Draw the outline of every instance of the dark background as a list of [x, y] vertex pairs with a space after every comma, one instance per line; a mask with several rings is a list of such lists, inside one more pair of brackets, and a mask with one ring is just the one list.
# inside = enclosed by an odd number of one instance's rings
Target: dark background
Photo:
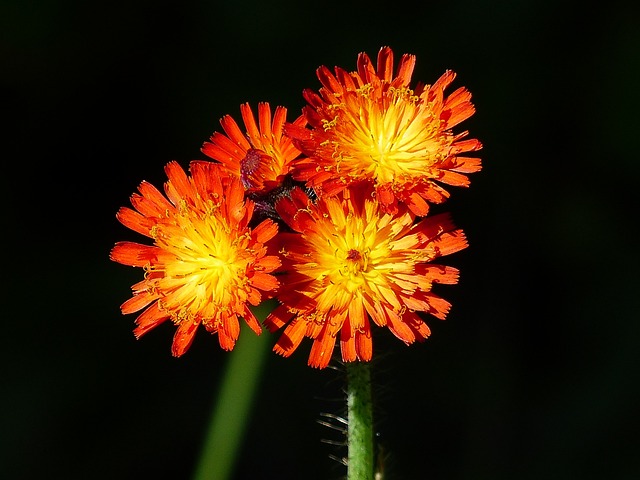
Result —
[[[188, 479], [192, 475], [228, 354], [220, 351], [216, 339], [202, 333], [184, 358], [170, 357], [171, 326], [166, 325], [136, 342], [132, 334], [134, 316], [123, 317], [118, 310], [142, 272], [108, 261], [113, 243], [136, 236], [115, 221], [115, 213], [143, 179], [162, 185], [164, 163], [204, 158], [199, 149], [227, 112], [239, 120], [239, 103], [264, 101], [289, 107], [291, 118], [303, 108], [302, 89], [320, 87], [314, 71], [321, 64], [354, 70], [358, 51], [374, 57], [382, 45], [418, 55], [414, 81], [434, 82], [446, 68], [459, 73], [454, 86], [469, 87], [478, 112], [461, 126], [483, 142], [483, 171], [472, 175], [471, 189], [455, 189], [447, 207], [472, 244], [447, 262], [462, 269], [460, 284], [437, 291], [455, 304], [446, 322], [430, 321], [434, 334], [426, 343], [409, 347], [384, 336], [375, 346], [377, 432], [385, 454], [387, 479], [628, 479], [640, 477], [638, 448], [639, 354], [637, 211], [635, 207], [640, 169], [637, 150], [640, 72], [640, 15], [630, 2], [609, 1], [588, 11], [586, 3], [565, 1], [331, 2], [143, 2], [3, 1], [0, 5], [0, 43], [2, 112], [3, 280], [0, 424], [0, 477], [10, 479]], [[319, 442], [340, 436], [317, 423], [320, 412], [341, 413], [339, 372], [307, 368], [305, 347], [288, 360], [270, 353], [235, 479], [338, 479], [345, 471], [330, 455], [343, 456], [346, 450]]]

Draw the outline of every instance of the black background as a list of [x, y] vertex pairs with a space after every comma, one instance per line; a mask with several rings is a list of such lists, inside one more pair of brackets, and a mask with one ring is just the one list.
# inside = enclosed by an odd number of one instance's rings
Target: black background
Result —
[[[108, 253], [115, 241], [135, 239], [114, 217], [143, 178], [161, 186], [166, 162], [205, 158], [198, 150], [227, 113], [239, 119], [239, 103], [264, 101], [289, 107], [291, 119], [303, 108], [302, 89], [320, 87], [314, 71], [320, 64], [354, 69], [358, 51], [375, 58], [380, 46], [418, 55], [414, 81], [434, 82], [446, 68], [457, 72], [456, 85], [470, 88], [478, 112], [461, 126], [483, 142], [483, 171], [472, 175], [471, 189], [455, 189], [447, 207], [472, 244], [447, 262], [462, 269], [460, 285], [439, 290], [454, 306], [446, 322], [430, 321], [433, 335], [426, 343], [409, 347], [385, 336], [375, 345], [376, 421], [389, 479], [628, 479], [640, 477], [637, 434], [639, 389], [637, 211], [634, 207], [640, 170], [637, 151], [640, 72], [640, 16], [631, 3], [612, 1], [593, 7], [570, 1], [333, 2], [105, 2], [4, 0], [0, 5], [3, 201], [2, 395], [0, 402], [0, 478], [15, 479], [55, 478], [78, 479], [186, 479], [192, 476], [226, 359], [215, 338], [200, 333], [188, 354], [178, 360], [170, 356], [171, 327], [167, 324], [137, 342], [131, 333], [134, 316], [123, 317], [118, 310], [142, 272], [109, 261]], [[341, 403], [327, 399], [340, 390], [340, 373], [307, 368], [305, 347], [288, 360], [270, 353], [234, 479], [338, 479], [345, 471], [330, 455], [343, 456], [345, 450], [319, 441], [336, 435], [316, 422], [321, 412], [343, 413]]]

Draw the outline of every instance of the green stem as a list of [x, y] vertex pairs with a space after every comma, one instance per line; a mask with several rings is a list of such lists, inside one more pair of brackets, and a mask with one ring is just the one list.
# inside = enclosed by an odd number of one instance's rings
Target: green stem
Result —
[[[259, 336], [255, 335], [246, 325], [242, 324], [239, 339], [234, 349], [230, 354], [208, 430], [193, 480], [225, 480], [231, 477], [250, 416], [250, 411], [270, 342], [269, 336], [264, 332]], [[266, 302], [253, 311], [259, 320], [264, 319], [272, 309], [273, 304]]]
[[347, 480], [374, 480], [373, 429], [372, 394], [370, 376], [370, 362], [350, 362], [346, 364], [347, 378], [348, 437], [348, 461], [347, 465], [348, 471]]

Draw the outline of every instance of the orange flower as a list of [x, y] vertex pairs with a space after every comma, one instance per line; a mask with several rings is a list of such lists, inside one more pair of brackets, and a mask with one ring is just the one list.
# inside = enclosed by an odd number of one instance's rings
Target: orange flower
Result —
[[134, 209], [123, 207], [117, 213], [118, 220], [128, 228], [153, 239], [154, 246], [119, 241], [111, 251], [111, 259], [122, 264], [144, 268], [144, 280], [132, 286], [133, 296], [120, 307], [124, 315], [146, 309], [137, 318], [134, 333], [137, 338], [170, 318], [177, 327], [172, 348], [173, 356], [180, 356], [190, 347], [199, 324], [212, 333], [218, 333], [220, 346], [226, 350], [232, 350], [239, 335], [238, 316], [242, 316], [256, 334], [261, 334], [261, 326], [247, 305], [259, 305], [263, 292], [270, 294], [279, 284], [271, 273], [281, 264], [278, 256], [267, 255], [266, 242], [277, 234], [277, 224], [267, 219], [253, 229], [248, 226], [253, 214], [253, 202], [244, 199], [244, 190], [239, 180], [227, 177], [220, 166], [211, 162], [195, 161], [190, 164], [190, 176], [174, 161], [164, 167], [169, 180], [165, 184], [166, 199], [151, 183], [142, 182], [137, 193], [130, 198]]
[[293, 177], [322, 193], [333, 195], [355, 181], [368, 180], [373, 182], [379, 201], [389, 212], [396, 213], [398, 201], [406, 204], [417, 216], [427, 215], [430, 203], [439, 203], [449, 198], [449, 193], [440, 185], [469, 186], [468, 178], [465, 174], [480, 171], [481, 159], [459, 156], [464, 153], [479, 150], [482, 144], [476, 139], [464, 139], [469, 132], [454, 133], [450, 130], [475, 112], [469, 91], [462, 86], [446, 97], [444, 91], [455, 78], [455, 72], [447, 71], [432, 85], [418, 84], [413, 90], [409, 86], [415, 63], [415, 55], [402, 55], [395, 78], [393, 74], [393, 52], [388, 46], [379, 51], [376, 70], [366, 53], [359, 53], [356, 72], [349, 73], [339, 67], [335, 67], [335, 76], [324, 65], [317, 69], [317, 75], [323, 86], [317, 93], [307, 89], [303, 94], [309, 104], [303, 110], [311, 129], [296, 125], [287, 125], [284, 132], [296, 140], [296, 144], [307, 156], [293, 162]]
[[443, 320], [450, 309], [450, 303], [431, 292], [433, 283], [456, 284], [459, 270], [451, 267], [431, 264], [436, 258], [456, 252], [468, 246], [463, 232], [455, 228], [447, 214], [434, 215], [416, 223], [410, 211], [395, 215], [384, 212], [379, 202], [359, 186], [354, 186], [333, 197], [320, 197], [315, 205], [298, 187], [276, 204], [277, 211], [294, 232], [279, 234], [279, 246], [283, 261], [282, 290], [276, 295], [281, 304], [266, 318], [265, 325], [272, 332], [287, 325], [274, 350], [278, 354], [289, 357], [306, 336], [314, 340], [309, 359], [309, 366], [320, 368], [327, 367], [338, 337], [340, 341], [343, 362], [372, 359], [371, 321], [381, 327], [388, 327], [394, 335], [407, 344], [426, 339], [431, 331], [416, 312], [425, 312]]
[[[283, 128], [286, 121], [287, 108], [279, 106], [276, 108], [272, 123], [270, 104], [262, 102], [258, 104], [258, 125], [248, 102], [239, 106], [246, 130], [245, 134], [230, 115], [224, 116], [220, 121], [225, 134], [214, 132], [209, 142], [205, 142], [201, 149], [204, 154], [222, 163], [229, 174], [241, 179], [245, 188], [250, 191], [268, 191], [280, 185], [284, 177], [289, 171], [291, 161], [300, 155], [300, 151], [294, 146], [291, 139], [283, 135]], [[301, 116], [292, 122], [294, 126], [304, 127], [307, 121]]]

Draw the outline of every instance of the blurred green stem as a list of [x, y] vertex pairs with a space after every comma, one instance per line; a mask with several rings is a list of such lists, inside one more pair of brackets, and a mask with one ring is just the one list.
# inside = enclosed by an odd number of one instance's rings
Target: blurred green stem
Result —
[[[235, 347], [230, 355], [220, 387], [200, 457], [193, 480], [225, 480], [231, 478], [250, 415], [255, 393], [259, 383], [270, 340], [269, 335], [264, 332], [259, 336], [255, 335], [246, 325], [242, 324], [239, 338]], [[254, 310], [256, 316], [261, 322], [273, 308], [274, 304], [267, 301]]]
[[346, 364], [347, 378], [348, 437], [348, 447], [347, 480], [374, 480], [373, 430], [372, 395], [370, 376], [370, 362], [349, 362]]

